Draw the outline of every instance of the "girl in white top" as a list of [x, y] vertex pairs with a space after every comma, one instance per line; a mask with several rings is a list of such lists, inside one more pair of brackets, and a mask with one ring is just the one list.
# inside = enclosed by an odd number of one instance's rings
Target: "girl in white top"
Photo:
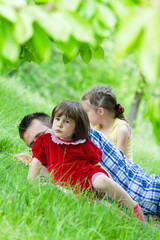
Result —
[[126, 156], [129, 160], [133, 160], [132, 153], [132, 130], [125, 118], [123, 112], [124, 112], [124, 108], [119, 104], [118, 105], [116, 97], [113, 93], [110, 86], [106, 85], [102, 85], [104, 86], [96, 86], [92, 88], [83, 94], [82, 99], [82, 103], [86, 110], [88, 114], [89, 119], [91, 123], [96, 129], [100, 131], [112, 141], [116, 147], [120, 149]]

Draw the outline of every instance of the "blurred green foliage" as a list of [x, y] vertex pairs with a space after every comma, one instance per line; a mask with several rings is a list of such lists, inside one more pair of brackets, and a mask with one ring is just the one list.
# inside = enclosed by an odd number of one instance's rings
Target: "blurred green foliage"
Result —
[[[159, 134], [160, 118], [153, 119], [157, 110], [156, 101], [154, 103], [154, 91], [160, 79], [160, 46], [159, 42], [160, 36], [160, 30], [159, 26], [160, 20], [160, 1], [156, 0], [151, 1], [137, 0], [125, 0], [121, 1], [117, 0], [90, 0], [86, 1], [80, 0], [25, 0], [17, 1], [5, 0], [0, 0], [0, 70], [2, 75], [8, 67], [17, 69], [23, 61], [41, 63], [45, 60], [48, 61], [52, 58], [51, 63], [55, 64], [54, 71], [56, 75], [56, 54], [53, 50], [53, 45], [62, 52], [62, 58], [64, 63], [68, 63], [76, 58], [74, 65], [77, 70], [80, 58], [86, 63], [90, 63], [92, 58], [103, 59], [108, 50], [104, 46], [103, 42], [111, 37], [116, 46], [115, 54], [118, 59], [123, 59], [127, 56], [134, 55], [134, 61], [148, 84], [148, 88], [153, 89], [152, 95], [153, 99], [148, 106], [150, 110], [146, 113], [153, 125], [154, 133], [159, 143]], [[124, 102], [131, 103], [132, 94], [138, 86], [137, 82], [139, 77], [132, 78], [131, 72], [119, 71], [119, 63], [115, 61], [107, 55], [108, 62], [105, 61], [107, 70], [104, 69], [101, 64], [94, 66], [94, 60], [87, 68], [94, 72], [95, 76], [91, 74], [85, 74], [85, 67], [82, 65], [78, 75], [76, 70], [67, 68], [70, 70], [70, 76], [67, 80], [65, 73], [66, 69], [62, 69], [62, 74], [59, 74], [60, 78], [56, 76], [49, 76], [49, 78], [54, 79], [54, 85], [51, 81], [41, 82], [41, 72], [39, 75], [37, 85], [45, 85], [41, 93], [46, 97], [42, 92], [45, 92], [45, 86], [50, 89], [50, 95], [54, 94], [57, 100], [59, 96], [54, 89], [56, 89], [61, 86], [64, 89], [59, 92], [63, 97], [66, 90], [68, 92], [67, 97], [74, 97], [74, 90], [70, 89], [71, 82], [74, 89], [81, 89], [81, 92], [96, 82], [113, 82], [114, 87], [118, 89], [125, 98]], [[112, 78], [110, 75], [112, 71], [117, 72]], [[26, 67], [27, 76], [29, 72]], [[146, 104], [148, 98], [146, 93]], [[79, 98], [79, 94], [74, 98]], [[107, 69], [111, 68], [111, 72]], [[102, 72], [106, 73], [107, 77]], [[157, 97], [160, 98], [160, 93]], [[32, 69], [34, 73], [33, 65]]]
[[20, 83], [24, 86], [30, 91], [39, 93], [43, 98], [47, 99], [54, 104], [66, 99], [72, 99], [80, 101], [83, 92], [92, 86], [96, 84], [108, 84], [113, 86], [113, 90], [117, 97], [119, 102], [124, 105], [128, 113], [131, 102], [132, 103], [135, 91], [136, 91], [140, 76], [135, 64], [133, 64], [132, 59], [129, 58], [118, 64], [113, 55], [112, 50], [113, 46], [111, 42], [106, 42], [103, 47], [107, 49], [107, 54], [105, 57], [104, 61], [93, 58], [89, 64], [84, 63], [78, 58], [71, 63], [66, 65], [62, 63], [61, 57], [61, 53], [54, 50], [54, 53], [52, 59], [49, 63], [43, 62], [38, 66], [34, 63], [27, 63], [23, 62], [17, 71], [10, 72], [10, 70], [4, 75], [7, 77], [15, 77], [19, 79]]

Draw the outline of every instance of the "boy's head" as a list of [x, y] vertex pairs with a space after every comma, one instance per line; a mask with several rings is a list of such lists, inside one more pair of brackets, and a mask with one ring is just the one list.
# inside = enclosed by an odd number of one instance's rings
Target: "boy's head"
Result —
[[33, 144], [36, 139], [41, 135], [48, 131], [51, 127], [51, 118], [47, 114], [40, 112], [35, 112], [37, 113], [30, 114], [25, 116], [20, 123], [18, 128], [19, 130], [19, 134], [20, 138], [22, 138], [24, 142], [26, 142], [29, 147], [32, 147]]
[[73, 137], [73, 140], [83, 139], [88, 137], [90, 128], [90, 125], [88, 117], [86, 112], [83, 106], [79, 103], [75, 101], [68, 100], [59, 104], [54, 108], [52, 112], [51, 123], [53, 123], [55, 117], [60, 117], [63, 115], [67, 117], [69, 119], [71, 119], [75, 121], [75, 129]]

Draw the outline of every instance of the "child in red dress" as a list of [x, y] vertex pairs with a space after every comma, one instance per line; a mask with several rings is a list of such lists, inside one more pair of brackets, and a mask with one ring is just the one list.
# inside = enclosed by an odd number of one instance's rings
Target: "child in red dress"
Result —
[[130, 209], [133, 209], [133, 215], [143, 221], [145, 221], [144, 216], [140, 207], [128, 194], [121, 186], [114, 181], [112, 179], [106, 171], [101, 167], [100, 162], [102, 154], [102, 151], [88, 139], [89, 130], [90, 130], [89, 120], [86, 111], [80, 103], [68, 100], [59, 104], [53, 109], [52, 116], [52, 132], [43, 135], [38, 138], [33, 145], [32, 150], [34, 156], [29, 169], [28, 178], [34, 181], [39, 172], [43, 164], [53, 176], [54, 182], [62, 186], [70, 185], [74, 189], [78, 191], [84, 191], [93, 187], [93, 189], [100, 193], [107, 193], [109, 198], [119, 201]]

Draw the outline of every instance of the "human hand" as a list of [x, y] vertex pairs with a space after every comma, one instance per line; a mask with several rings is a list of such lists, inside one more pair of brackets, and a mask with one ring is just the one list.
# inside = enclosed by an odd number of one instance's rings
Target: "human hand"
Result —
[[30, 165], [33, 158], [32, 159], [32, 155], [31, 157], [28, 153], [21, 153], [13, 155], [13, 156], [17, 158], [17, 160], [22, 162], [26, 165]]

